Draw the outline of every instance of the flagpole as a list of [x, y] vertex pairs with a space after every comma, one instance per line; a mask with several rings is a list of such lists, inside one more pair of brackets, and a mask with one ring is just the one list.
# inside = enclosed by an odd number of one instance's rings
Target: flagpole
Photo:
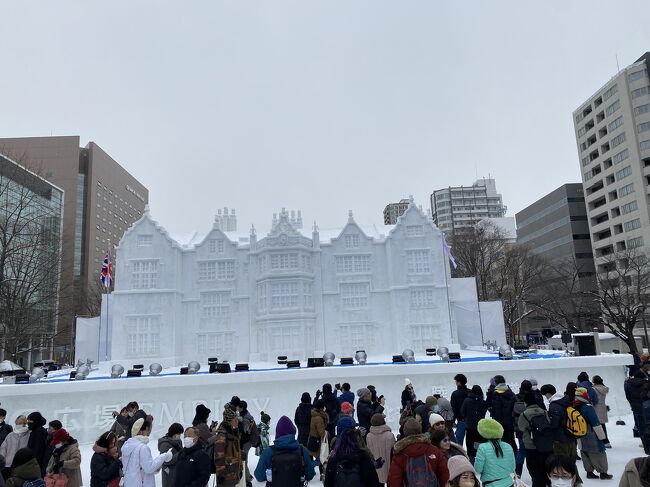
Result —
[[454, 337], [452, 320], [451, 305], [449, 295], [449, 286], [447, 276], [447, 270], [450, 265], [450, 260], [447, 254], [445, 247], [446, 242], [444, 233], [441, 231], [441, 242], [443, 253], [443, 257], [445, 264], [444, 268], [445, 284], [447, 297], [448, 309], [449, 321], [451, 338], [452, 344], [454, 341]]
[[108, 252], [109, 260], [108, 265], [109, 263], [109, 274], [107, 282], [108, 286], [107, 285], [106, 314], [106, 329], [105, 352], [105, 361], [108, 361], [108, 348], [109, 326], [109, 308], [110, 308], [109, 304], [110, 290], [112, 283], [112, 260], [110, 248], [110, 240], [109, 243], [109, 248]]

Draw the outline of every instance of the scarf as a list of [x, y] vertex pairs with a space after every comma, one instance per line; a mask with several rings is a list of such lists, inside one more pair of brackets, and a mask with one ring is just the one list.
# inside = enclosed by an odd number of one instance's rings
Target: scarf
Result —
[[228, 457], [240, 458], [241, 456], [240, 434], [239, 429], [231, 429], [230, 424], [222, 423], [222, 426], [226, 437], [225, 452], [225, 456]]

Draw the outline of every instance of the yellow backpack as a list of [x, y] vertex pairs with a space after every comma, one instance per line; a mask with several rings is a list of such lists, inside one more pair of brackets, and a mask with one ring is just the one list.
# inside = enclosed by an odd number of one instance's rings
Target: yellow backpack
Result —
[[572, 436], [577, 439], [585, 436], [587, 432], [587, 423], [584, 417], [578, 410], [571, 406], [566, 409], [567, 416], [566, 427], [567, 432]]

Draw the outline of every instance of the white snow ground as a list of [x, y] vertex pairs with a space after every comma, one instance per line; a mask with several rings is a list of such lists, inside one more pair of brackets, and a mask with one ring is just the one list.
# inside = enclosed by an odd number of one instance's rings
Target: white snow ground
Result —
[[[609, 437], [613, 447], [607, 451], [609, 466], [609, 473], [614, 476], [612, 480], [589, 480], [585, 478], [585, 472], [579, 460], [579, 471], [583, 479], [585, 486], [617, 487], [626, 462], [635, 457], [645, 456], [643, 450], [640, 446], [640, 439], [632, 437], [632, 428], [633, 420], [631, 415], [622, 418], [625, 422], [626, 426], [618, 426], [614, 424], [618, 418], [611, 418], [607, 426]], [[90, 459], [92, 455], [92, 444], [81, 445], [82, 453], [82, 470], [84, 485], [90, 485]], [[258, 462], [252, 450], [249, 457], [251, 473]], [[153, 455], [157, 455], [157, 438], [152, 438], [149, 444]], [[524, 467], [523, 480], [530, 485], [530, 477]], [[156, 486], [162, 486], [161, 478], [159, 473], [156, 477]], [[321, 482], [314, 480], [308, 485], [313, 486], [322, 486]], [[266, 484], [253, 481], [253, 486], [262, 486]], [[210, 480], [209, 487], [214, 486], [214, 475]]]

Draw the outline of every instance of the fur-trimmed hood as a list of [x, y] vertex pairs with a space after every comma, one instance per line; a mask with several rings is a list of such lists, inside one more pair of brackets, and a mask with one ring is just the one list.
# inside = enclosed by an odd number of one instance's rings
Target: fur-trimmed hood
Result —
[[413, 435], [405, 437], [396, 442], [394, 446], [394, 453], [397, 454], [401, 452], [410, 446], [415, 444], [422, 443], [426, 445], [431, 445], [428, 439], [422, 434], [417, 435]]

